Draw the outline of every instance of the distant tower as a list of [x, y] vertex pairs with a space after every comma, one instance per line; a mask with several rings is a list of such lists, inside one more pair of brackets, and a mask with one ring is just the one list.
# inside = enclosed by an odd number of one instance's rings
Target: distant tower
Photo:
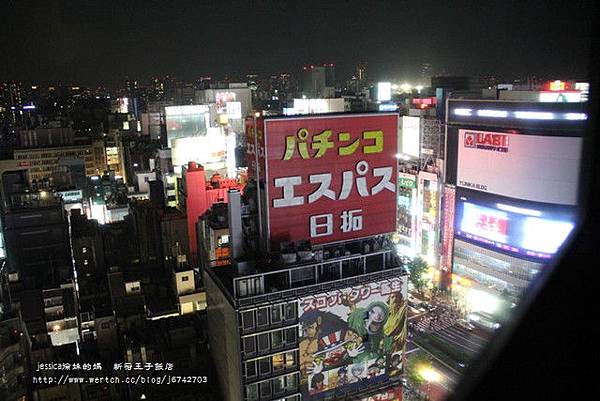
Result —
[[430, 80], [432, 76], [432, 68], [433, 70], [432, 64], [428, 63], [424, 63], [422, 64], [421, 73], [421, 78], [423, 82], [424, 83], [428, 83]]
[[137, 95], [138, 89], [138, 84], [137, 80], [127, 77], [125, 82], [127, 95], [129, 97], [134, 97]]
[[366, 79], [367, 66], [367, 62], [362, 62], [358, 63], [356, 70], [356, 76], [359, 82], [363, 83]]

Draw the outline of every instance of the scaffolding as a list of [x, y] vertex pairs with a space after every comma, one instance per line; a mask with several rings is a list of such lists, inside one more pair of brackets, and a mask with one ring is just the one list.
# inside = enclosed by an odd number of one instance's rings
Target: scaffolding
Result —
[[428, 170], [427, 167], [437, 167], [436, 161], [439, 159], [444, 159], [444, 124], [438, 119], [421, 118], [421, 141], [420, 148], [419, 171]]

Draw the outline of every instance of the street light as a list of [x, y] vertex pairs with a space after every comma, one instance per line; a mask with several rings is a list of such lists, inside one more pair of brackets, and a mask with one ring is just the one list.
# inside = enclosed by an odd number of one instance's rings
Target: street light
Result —
[[406, 83], [405, 83], [400, 86], [400, 87], [403, 92], [409, 92], [411, 90], [412, 86], [410, 84]]
[[440, 381], [442, 377], [440, 373], [436, 370], [428, 366], [423, 366], [423, 367], [419, 369], [419, 373], [427, 383], [426, 392], [427, 392], [427, 396], [430, 397], [430, 384], [433, 382], [438, 382]]

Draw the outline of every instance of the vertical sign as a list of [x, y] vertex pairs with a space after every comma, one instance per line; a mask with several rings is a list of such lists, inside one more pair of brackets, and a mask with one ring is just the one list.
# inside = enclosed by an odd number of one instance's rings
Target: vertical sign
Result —
[[454, 231], [455, 203], [456, 189], [450, 186], [446, 186], [444, 191], [443, 212], [442, 254], [441, 267], [444, 272], [450, 272], [452, 264], [453, 243]]

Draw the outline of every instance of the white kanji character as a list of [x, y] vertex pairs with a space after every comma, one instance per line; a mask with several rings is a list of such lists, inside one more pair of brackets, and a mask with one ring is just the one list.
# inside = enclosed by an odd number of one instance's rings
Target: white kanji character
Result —
[[373, 176], [378, 177], [383, 177], [379, 183], [373, 187], [371, 191], [371, 195], [375, 195], [380, 192], [384, 189], [387, 189], [395, 193], [395, 185], [391, 181], [393, 173], [393, 167], [382, 167], [378, 168], [373, 168]]
[[330, 188], [332, 177], [330, 173], [325, 173], [321, 174], [309, 175], [309, 182], [312, 184], [318, 183], [320, 184], [319, 188], [308, 196], [308, 203], [312, 203], [324, 196], [330, 199], [335, 200], [335, 192], [332, 190]]
[[[322, 215], [316, 215], [310, 217], [310, 233], [311, 237], [318, 237], [331, 235], [333, 232], [333, 214], [324, 214]], [[326, 219], [324, 222], [318, 220]], [[322, 230], [324, 227], [325, 231]]]
[[302, 196], [294, 197], [294, 186], [302, 184], [302, 177], [298, 176], [288, 177], [276, 178], [274, 185], [276, 187], [283, 187], [283, 198], [278, 199], [274, 199], [273, 203], [273, 207], [277, 208], [293, 206], [302, 205], [304, 204], [304, 199]]
[[354, 215], [363, 211], [360, 209], [356, 209], [354, 210], [344, 211], [341, 216], [342, 224], [339, 228], [343, 231], [341, 232], [357, 231], [362, 229], [363, 225], [363, 216], [359, 215]]

